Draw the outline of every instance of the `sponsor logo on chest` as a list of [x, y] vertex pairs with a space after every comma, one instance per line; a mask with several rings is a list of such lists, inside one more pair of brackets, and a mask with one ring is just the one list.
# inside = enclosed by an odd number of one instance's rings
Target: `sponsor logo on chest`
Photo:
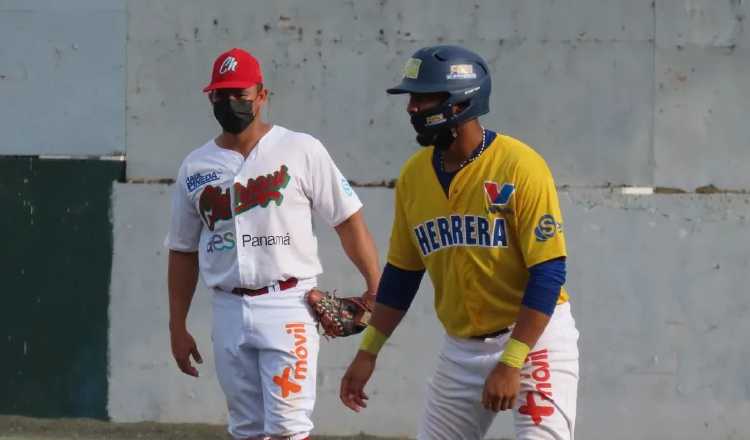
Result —
[[199, 198], [198, 206], [200, 215], [209, 231], [214, 231], [217, 222], [231, 219], [233, 214], [238, 215], [257, 207], [266, 208], [272, 202], [281, 207], [284, 198], [282, 190], [286, 188], [291, 178], [286, 165], [282, 165], [279, 170], [272, 173], [248, 179], [245, 185], [236, 181], [233, 186], [234, 200], [230, 198], [230, 189], [210, 185], [206, 186]]
[[440, 217], [428, 220], [414, 227], [414, 233], [422, 254], [426, 256], [439, 250], [458, 246], [466, 247], [503, 248], [509, 247], [505, 219], [501, 218], [489, 219], [483, 216], [467, 215], [452, 215], [448, 217]]
[[[281, 235], [258, 235], [242, 234], [240, 242], [243, 247], [259, 247], [282, 246], [291, 246], [291, 237], [289, 232]], [[233, 232], [227, 232], [223, 234], [214, 234], [208, 239], [205, 252], [209, 253], [225, 251], [235, 249], [237, 241]]]
[[497, 182], [491, 181], [485, 181], [483, 185], [484, 192], [488, 202], [488, 212], [497, 213], [501, 212], [508, 213], [513, 212], [508, 206], [510, 202], [511, 198], [515, 191], [515, 186], [510, 183], [505, 183], [501, 186]]

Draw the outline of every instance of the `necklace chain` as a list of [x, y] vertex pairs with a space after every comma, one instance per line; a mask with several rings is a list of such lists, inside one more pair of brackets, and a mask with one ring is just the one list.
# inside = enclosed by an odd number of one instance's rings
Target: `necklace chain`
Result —
[[[458, 164], [457, 170], [461, 169], [467, 165], [472, 162], [482, 154], [486, 147], [486, 131], [482, 126], [482, 143], [480, 148], [478, 152], [469, 156]], [[440, 153], [440, 166], [442, 172], [446, 172], [445, 169], [444, 153], [442, 150]]]

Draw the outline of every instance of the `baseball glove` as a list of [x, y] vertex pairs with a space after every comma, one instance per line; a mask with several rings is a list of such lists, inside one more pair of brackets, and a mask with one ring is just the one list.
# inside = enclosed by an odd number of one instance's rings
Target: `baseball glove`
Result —
[[339, 297], [314, 288], [306, 293], [305, 299], [310, 306], [322, 331], [323, 335], [330, 337], [344, 337], [360, 333], [366, 328], [372, 312], [370, 308], [361, 297]]

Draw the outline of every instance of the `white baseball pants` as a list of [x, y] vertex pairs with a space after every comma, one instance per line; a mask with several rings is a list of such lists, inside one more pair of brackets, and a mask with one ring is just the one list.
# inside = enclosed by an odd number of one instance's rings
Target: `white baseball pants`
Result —
[[319, 337], [313, 315], [304, 300], [304, 293], [315, 285], [315, 279], [300, 280], [297, 286], [283, 291], [276, 285], [271, 287], [269, 293], [255, 297], [243, 296], [216, 290], [213, 299], [213, 329], [212, 336], [218, 380], [226, 397], [229, 413], [229, 434], [236, 439], [278, 439], [299, 440], [307, 437], [313, 428], [311, 418], [316, 396], [316, 380]]
[[[576, 414], [578, 375], [578, 333], [568, 302], [557, 306], [545, 331], [529, 354], [521, 372], [521, 388], [513, 409], [516, 440], [573, 440]], [[511, 333], [507, 333], [496, 338], [481, 340], [462, 339], [446, 336], [433, 377], [428, 382], [424, 414], [418, 432], [417, 440], [478, 440], [484, 437], [496, 414], [483, 408], [480, 402], [485, 380], [500, 358]]]

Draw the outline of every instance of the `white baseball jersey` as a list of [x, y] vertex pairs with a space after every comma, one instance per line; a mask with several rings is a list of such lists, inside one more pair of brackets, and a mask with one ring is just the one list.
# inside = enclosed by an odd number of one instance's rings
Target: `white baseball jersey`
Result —
[[315, 211], [331, 226], [338, 225], [360, 209], [361, 202], [320, 141], [309, 135], [292, 131], [279, 126], [274, 127], [262, 137], [246, 159], [238, 152], [220, 147], [212, 140], [188, 155], [180, 167], [173, 198], [171, 224], [165, 245], [171, 250], [188, 252], [198, 251], [202, 278], [208, 287], [229, 291], [236, 287], [257, 289], [293, 277], [300, 279], [315, 277], [323, 271], [317, 253], [317, 240], [312, 229], [311, 211]]

